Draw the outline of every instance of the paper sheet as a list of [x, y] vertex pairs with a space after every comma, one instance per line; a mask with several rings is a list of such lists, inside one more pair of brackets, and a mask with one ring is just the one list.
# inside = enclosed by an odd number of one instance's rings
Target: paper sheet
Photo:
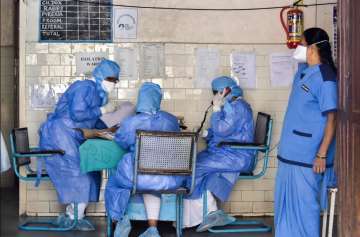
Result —
[[231, 61], [230, 59], [231, 67], [231, 76], [238, 81], [240, 86], [243, 88], [253, 89], [256, 88], [256, 57], [255, 53], [248, 53], [238, 52], [236, 51], [231, 54]]
[[211, 82], [215, 77], [220, 76], [220, 53], [218, 49], [204, 48], [197, 48], [196, 51], [196, 62], [195, 83], [195, 87], [198, 88], [211, 88]]
[[100, 62], [103, 58], [108, 58], [108, 54], [105, 52], [86, 52], [82, 53], [76, 53], [75, 57], [76, 65], [76, 75], [79, 76], [85, 76], [90, 77], [93, 70]]
[[137, 37], [137, 24], [138, 20], [137, 17], [138, 13], [136, 8], [129, 8], [115, 7], [113, 11], [114, 11], [114, 39], [136, 39]]
[[29, 87], [30, 93], [30, 104], [31, 108], [36, 109], [45, 109], [54, 107], [60, 97], [66, 90], [68, 86], [69, 85], [61, 84], [34, 84]]
[[112, 127], [116, 125], [121, 125], [121, 122], [128, 117], [134, 114], [135, 112], [135, 106], [130, 102], [126, 101], [126, 102], [121, 103], [116, 109], [114, 112], [103, 114], [100, 119], [105, 123], [108, 128]]
[[297, 64], [296, 62], [292, 57], [292, 52], [287, 52], [289, 53], [274, 53], [270, 54], [270, 66], [271, 74], [270, 78], [272, 87], [286, 87], [290, 86], [293, 80], [293, 78], [297, 68]]
[[143, 79], [159, 78], [163, 78], [165, 74], [165, 66], [164, 45], [162, 44], [145, 44], [141, 46], [140, 63], [141, 70], [140, 71], [140, 78]]
[[138, 78], [137, 71], [137, 66], [135, 49], [131, 48], [116, 48], [114, 57], [116, 62], [119, 63], [121, 69], [120, 78], [123, 78], [129, 80], [135, 80]]

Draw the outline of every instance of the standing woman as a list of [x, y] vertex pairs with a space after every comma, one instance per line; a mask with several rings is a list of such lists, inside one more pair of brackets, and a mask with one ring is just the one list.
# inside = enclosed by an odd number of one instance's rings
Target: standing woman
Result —
[[325, 205], [327, 187], [335, 178], [333, 167], [335, 144], [334, 134], [335, 136], [337, 101], [337, 87], [336, 68], [332, 58], [331, 48], [328, 35], [325, 31], [319, 28], [309, 28], [303, 33], [302, 45], [298, 46], [294, 53], [294, 58], [300, 62], [298, 70], [295, 76], [284, 121], [278, 154], [279, 163], [276, 180], [275, 199], [275, 237], [318, 237], [320, 233], [320, 216], [321, 206]]

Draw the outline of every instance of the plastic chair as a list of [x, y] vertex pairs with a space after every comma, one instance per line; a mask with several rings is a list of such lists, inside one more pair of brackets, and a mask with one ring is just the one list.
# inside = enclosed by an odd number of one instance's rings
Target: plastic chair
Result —
[[[19, 180], [31, 182], [38, 180], [36, 171], [32, 170], [30, 166], [31, 162], [31, 157], [39, 159], [45, 158], [52, 155], [57, 154], [63, 155], [66, 153], [62, 150], [41, 150], [36, 147], [29, 148], [28, 129], [26, 128], [17, 128], [13, 129], [10, 135], [11, 151], [12, 162], [14, 171]], [[26, 221], [18, 226], [19, 230], [30, 231], [67, 231], [71, 230], [75, 228], [78, 222], [77, 212], [78, 208], [77, 203], [74, 206], [74, 221], [71, 226], [66, 228], [58, 227], [54, 224], [55, 220], [40, 221], [34, 220], [30, 220]], [[41, 172], [39, 179], [42, 180], [50, 180], [47, 173]], [[26, 175], [22, 175], [20, 172], [20, 167], [25, 167]]]
[[[182, 237], [183, 205], [183, 196], [186, 195], [191, 194], [194, 188], [195, 180], [195, 169], [197, 150], [197, 137], [196, 133], [186, 132], [170, 132], [148, 131], [138, 131], [137, 134], [135, 156], [134, 177], [132, 195], [148, 193], [157, 194], [164, 194], [168, 196], [171, 194], [176, 196], [176, 212], [175, 219], [171, 220], [176, 222], [176, 233], [178, 237]], [[175, 190], [171, 190], [151, 191], [152, 190], [143, 191], [137, 189], [137, 176], [142, 174], [153, 175], [177, 175], [191, 176], [191, 188], [180, 187]], [[107, 229], [108, 237], [110, 237], [112, 232], [111, 219], [108, 217], [107, 223], [108, 225]], [[128, 207], [127, 213], [132, 209]], [[128, 214], [131, 220], [131, 213]], [[131, 200], [129, 206], [132, 205]], [[160, 214], [160, 221], [162, 219]]]
[[[229, 146], [235, 149], [248, 149], [256, 151], [255, 163], [254, 167], [256, 167], [259, 160], [259, 152], [264, 153], [263, 160], [263, 164], [262, 168], [260, 172], [256, 174], [252, 173], [242, 174], [237, 178], [240, 180], [251, 180], [258, 179], [264, 176], [268, 168], [270, 148], [272, 131], [272, 127], [273, 121], [271, 118], [271, 116], [265, 113], [259, 112], [256, 119], [254, 142], [252, 143], [225, 142], [221, 142], [218, 146]], [[250, 220], [249, 221], [243, 220], [238, 220], [233, 223], [229, 224], [229, 226], [234, 226], [231, 228], [210, 228], [208, 231], [215, 233], [263, 233], [272, 231], [272, 227], [265, 225], [262, 221]], [[207, 192], [204, 192], [203, 199], [203, 218], [207, 213]], [[232, 228], [235, 226], [239, 226], [241, 228]]]

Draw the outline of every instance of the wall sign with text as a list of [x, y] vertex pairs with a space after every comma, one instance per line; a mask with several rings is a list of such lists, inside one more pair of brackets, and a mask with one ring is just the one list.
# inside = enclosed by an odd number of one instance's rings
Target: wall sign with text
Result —
[[40, 41], [45, 41], [49, 42], [54, 41], [59, 41], [100, 42], [112, 42], [112, 0], [88, 0], [84, 1], [72, 0], [40, 0]]

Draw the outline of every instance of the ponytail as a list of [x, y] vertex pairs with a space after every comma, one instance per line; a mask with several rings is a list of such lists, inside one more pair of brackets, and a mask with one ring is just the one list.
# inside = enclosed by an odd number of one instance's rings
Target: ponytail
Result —
[[320, 58], [322, 64], [328, 64], [336, 74], [337, 70], [332, 55], [331, 46], [329, 42], [329, 37], [327, 33], [323, 29], [319, 28], [310, 28], [306, 30], [305, 30], [303, 34], [306, 42], [309, 45], [315, 44], [317, 46]]

